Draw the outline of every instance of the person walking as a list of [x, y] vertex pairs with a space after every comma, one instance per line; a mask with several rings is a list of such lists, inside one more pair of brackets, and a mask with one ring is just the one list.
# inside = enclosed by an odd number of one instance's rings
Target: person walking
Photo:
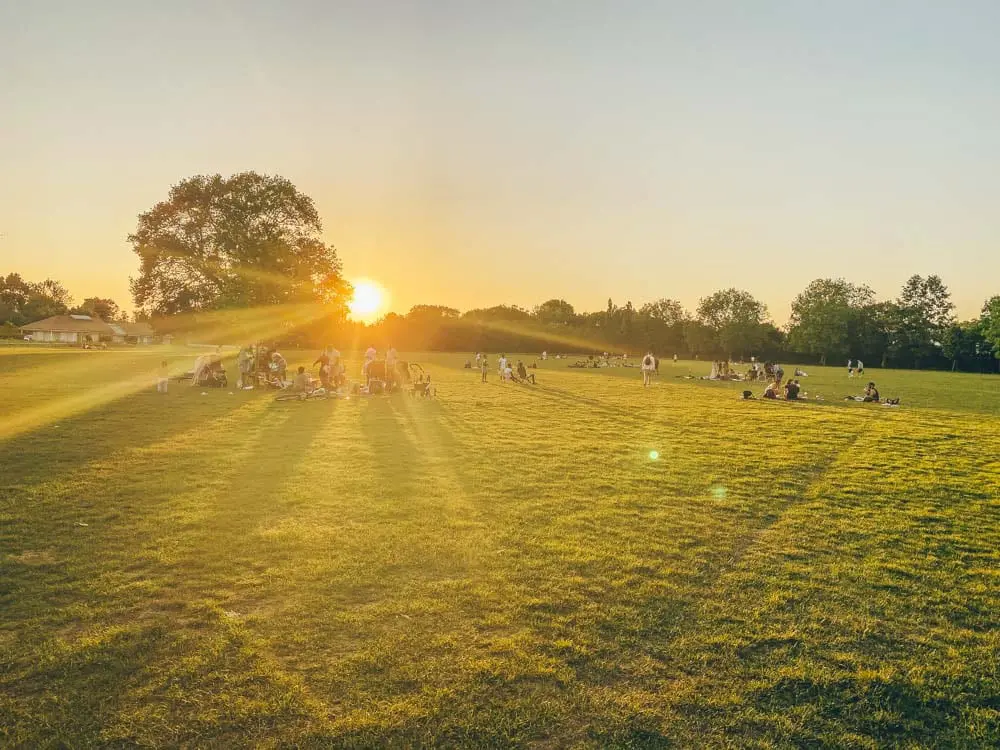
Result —
[[643, 380], [643, 386], [647, 387], [651, 384], [653, 372], [655, 371], [656, 363], [655, 357], [650, 350], [644, 357], [641, 363], [641, 368]]

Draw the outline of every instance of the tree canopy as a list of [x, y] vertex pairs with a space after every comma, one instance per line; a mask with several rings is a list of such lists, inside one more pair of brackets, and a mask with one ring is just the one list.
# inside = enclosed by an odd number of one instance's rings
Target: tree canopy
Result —
[[818, 355], [825, 364], [827, 356], [851, 356], [851, 348], [859, 328], [864, 307], [874, 301], [874, 292], [865, 285], [855, 285], [842, 279], [815, 279], [792, 302], [789, 335], [789, 343], [796, 351]]
[[698, 320], [713, 331], [719, 346], [723, 352], [729, 355], [752, 352], [761, 346], [766, 337], [763, 325], [767, 318], [767, 307], [746, 291], [731, 288], [722, 290], [701, 299], [697, 308]]
[[119, 321], [124, 319], [124, 315], [115, 301], [109, 298], [90, 297], [84, 299], [82, 304], [70, 311], [73, 313], [89, 315], [107, 321]]
[[40, 282], [28, 282], [17, 273], [10, 273], [0, 279], [0, 323], [9, 323], [15, 326], [21, 326], [44, 318], [67, 313], [72, 301], [70, 294], [62, 284], [51, 279]]
[[283, 177], [244, 172], [227, 178], [220, 175], [191, 177], [172, 187], [167, 199], [140, 215], [136, 231], [128, 238], [140, 260], [139, 275], [131, 279], [131, 289], [136, 306], [142, 311], [165, 315], [194, 311], [315, 301], [331, 304], [344, 311], [350, 288], [341, 277], [341, 265], [334, 248], [321, 240], [322, 223], [312, 200]]

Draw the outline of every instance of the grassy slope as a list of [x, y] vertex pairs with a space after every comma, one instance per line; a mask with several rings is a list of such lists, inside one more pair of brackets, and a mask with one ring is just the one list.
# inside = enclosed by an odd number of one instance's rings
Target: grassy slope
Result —
[[896, 410], [832, 400], [852, 390], [840, 370], [810, 371], [807, 390], [827, 394], [826, 404], [739, 403], [732, 386], [675, 379], [669, 362], [657, 387], [643, 392], [636, 371], [579, 372], [548, 361], [535, 388], [480, 383], [451, 356], [428, 357], [440, 397], [280, 403], [256, 393], [210, 392], [172, 386], [171, 393], [99, 391], [106, 378], [146, 385], [161, 353], [0, 351], [0, 414], [8, 427], [0, 451], [0, 745], [344, 745], [728, 746], [983, 747], [1000, 744], [999, 628], [1000, 378], [870, 371], [885, 395], [901, 395], [912, 407]]

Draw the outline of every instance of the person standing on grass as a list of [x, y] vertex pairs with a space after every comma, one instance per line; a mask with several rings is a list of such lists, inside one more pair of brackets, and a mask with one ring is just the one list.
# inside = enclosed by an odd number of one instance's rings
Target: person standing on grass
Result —
[[647, 387], [651, 384], [652, 376], [656, 366], [654, 354], [649, 350], [641, 362], [641, 368], [643, 380], [643, 386]]
[[507, 359], [505, 354], [501, 352], [498, 362], [498, 372], [501, 380], [503, 380], [504, 376], [507, 366]]
[[481, 383], [487, 383], [488, 364], [487, 357], [484, 355], [481, 359], [480, 363], [481, 373]]
[[392, 344], [390, 343], [386, 353], [385, 368], [387, 381], [394, 384], [396, 381], [396, 368], [398, 360], [398, 355], [396, 350]]
[[157, 393], [168, 393], [169, 375], [169, 366], [167, 360], [162, 360], [159, 370], [159, 374], [157, 382]]
[[862, 360], [858, 359], [856, 362], [856, 372], [858, 376], [862, 376], [864, 373], [864, 364]]
[[854, 374], [854, 370], [853, 361], [852, 359], [848, 359], [847, 366], [848, 372], [848, 376], [853, 378]]

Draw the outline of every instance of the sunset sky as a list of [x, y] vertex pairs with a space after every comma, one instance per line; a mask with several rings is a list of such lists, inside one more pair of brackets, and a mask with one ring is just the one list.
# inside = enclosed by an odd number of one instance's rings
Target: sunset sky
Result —
[[253, 170], [284, 175], [314, 199], [349, 278], [370, 277], [388, 288], [397, 311], [422, 302], [466, 308], [505, 303], [530, 305], [562, 296], [582, 310], [667, 296], [693, 307], [699, 297], [726, 286], [745, 288], [764, 300], [778, 323], [787, 320], [789, 302], [813, 277], [840, 276], [872, 285], [881, 297], [895, 296], [908, 274], [939, 273], [951, 288], [961, 316], [972, 316], [1000, 281], [1000, 2], [982, 1], [743, 0], [575, 2], [173, 0], [0, 3], [0, 271], [61, 279], [76, 296], [111, 296], [131, 308], [126, 281], [137, 265], [125, 239], [140, 213], [165, 197], [170, 185], [192, 174]]

